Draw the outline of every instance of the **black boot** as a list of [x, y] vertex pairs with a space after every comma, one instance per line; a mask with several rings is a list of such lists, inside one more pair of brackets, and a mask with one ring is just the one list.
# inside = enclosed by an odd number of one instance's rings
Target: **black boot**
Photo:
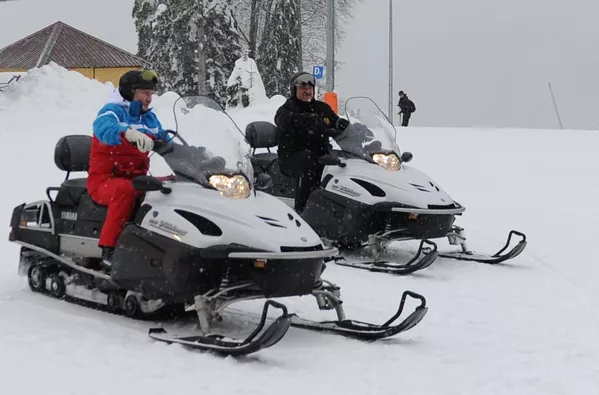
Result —
[[112, 264], [112, 260], [115, 248], [113, 247], [102, 247], [102, 259], [101, 266], [109, 271], [110, 271]]

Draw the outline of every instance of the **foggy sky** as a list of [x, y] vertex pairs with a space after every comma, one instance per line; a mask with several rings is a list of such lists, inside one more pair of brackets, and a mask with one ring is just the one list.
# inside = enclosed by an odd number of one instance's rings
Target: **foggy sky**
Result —
[[[470, 126], [555, 128], [559, 127], [548, 86], [551, 81], [564, 128], [599, 128], [599, 52], [597, 48], [599, 4], [593, 0], [504, 0], [491, 2], [487, 0], [444, 0], [412, 1], [394, 0], [394, 106], [398, 99], [397, 92], [403, 88], [415, 102], [418, 109], [410, 123], [416, 126]], [[0, 2], [0, 48], [56, 21], [60, 20], [129, 51], [136, 52], [136, 35], [131, 16], [132, 0], [20, 0], [12, 2]], [[343, 63], [343, 70], [336, 72], [336, 89], [341, 97], [356, 95], [371, 96], [386, 112], [388, 84], [388, 0], [367, 0], [356, 6], [356, 16], [347, 29], [348, 33], [337, 54], [337, 60]]]

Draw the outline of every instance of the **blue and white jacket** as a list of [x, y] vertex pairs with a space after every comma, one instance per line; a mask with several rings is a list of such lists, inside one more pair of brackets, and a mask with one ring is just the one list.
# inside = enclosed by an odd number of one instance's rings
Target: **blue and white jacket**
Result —
[[121, 134], [131, 127], [148, 135], [152, 136], [156, 139], [163, 139], [165, 132], [156, 116], [151, 109], [141, 114], [141, 102], [129, 102], [122, 97], [116, 88], [105, 104], [100, 110], [96, 118], [93, 123], [93, 132], [96, 138], [106, 145], [122, 145]]

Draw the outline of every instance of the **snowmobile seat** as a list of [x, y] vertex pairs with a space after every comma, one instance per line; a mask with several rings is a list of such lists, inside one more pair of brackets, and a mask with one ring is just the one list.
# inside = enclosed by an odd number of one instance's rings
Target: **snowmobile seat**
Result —
[[[269, 169], [278, 157], [277, 153], [269, 151], [271, 150], [269, 149], [278, 145], [278, 128], [274, 125], [265, 121], [256, 121], [247, 125], [245, 135], [252, 150], [252, 159], [254, 164], [257, 164], [262, 172], [268, 172]], [[260, 149], [262, 148], [266, 148], [268, 152], [255, 153], [256, 149]]]
[[56, 164], [59, 169], [67, 172], [66, 178], [59, 188], [49, 188], [58, 192], [54, 202], [61, 206], [68, 206], [73, 207], [78, 206], [82, 197], [87, 194], [87, 178], [79, 178], [69, 179], [70, 172], [80, 172], [87, 171], [89, 167], [89, 158], [92, 138], [88, 135], [68, 135], [60, 138], [55, 147], [54, 159]]
[[65, 180], [61, 185], [56, 196], [55, 201], [58, 205], [63, 206], [77, 206], [79, 203], [83, 195], [87, 193], [87, 178], [79, 178], [73, 179]]

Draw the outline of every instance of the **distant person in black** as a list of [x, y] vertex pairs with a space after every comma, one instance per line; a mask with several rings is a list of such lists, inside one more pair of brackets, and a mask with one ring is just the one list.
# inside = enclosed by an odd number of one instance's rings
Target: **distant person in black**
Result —
[[402, 119], [402, 126], [407, 128], [412, 113], [416, 112], [416, 108], [414, 102], [407, 97], [409, 96], [403, 92], [405, 91], [400, 91], [399, 94], [400, 98], [398, 104], [400, 111], [399, 115], [403, 114]]
[[329, 138], [335, 136], [349, 126], [348, 120], [339, 117], [328, 104], [322, 101], [315, 100], [314, 95], [315, 77], [307, 72], [299, 72], [292, 76], [290, 83], [290, 98], [277, 110], [274, 121], [279, 129], [278, 150], [281, 171], [285, 175], [296, 179], [295, 211], [301, 214], [305, 207], [312, 191], [318, 187], [322, 176], [323, 167], [319, 162], [319, 157], [330, 153]]

